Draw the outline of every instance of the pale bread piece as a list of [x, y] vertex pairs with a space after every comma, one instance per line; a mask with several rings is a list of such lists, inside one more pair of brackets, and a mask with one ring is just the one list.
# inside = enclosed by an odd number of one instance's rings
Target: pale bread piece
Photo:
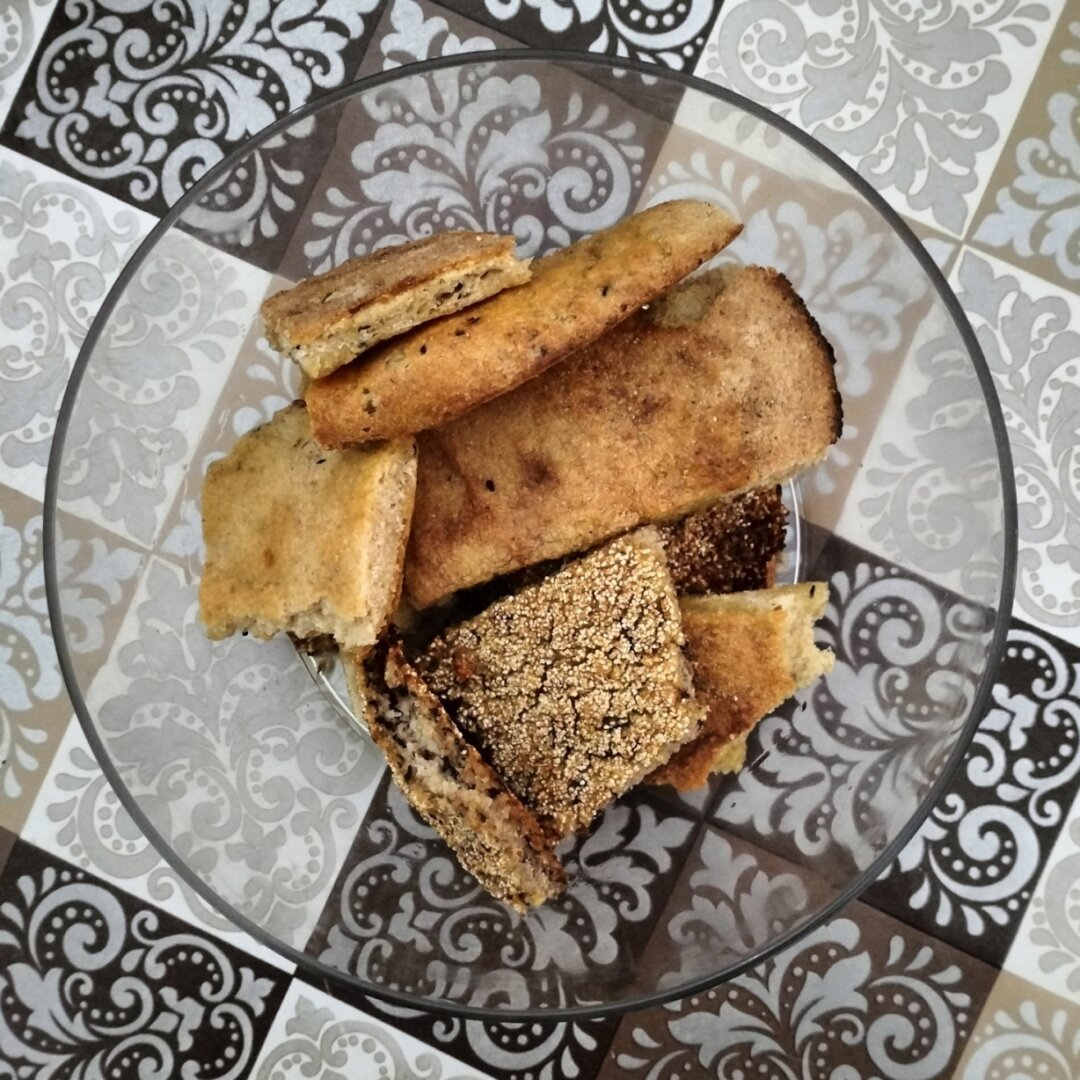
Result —
[[420, 431], [446, 422], [536, 376], [565, 356], [598, 337], [711, 257], [739, 234], [740, 226], [724, 211], [705, 203], [687, 200], [667, 203], [633, 215], [618, 224], [533, 262], [531, 281], [465, 311], [414, 329], [327, 377], [312, 382], [305, 392], [316, 436], [323, 445], [337, 447]]
[[460, 728], [555, 839], [586, 827], [601, 810], [664, 762], [699, 730], [703, 712], [694, 696], [690, 668], [682, 652], [683, 636], [678, 603], [656, 531], [648, 528], [617, 539], [488, 607], [481, 614], [445, 631], [419, 657], [416, 666]]
[[659, 530], [676, 590], [680, 596], [744, 591], [772, 587], [784, 550], [787, 513], [779, 484], [756, 489], [720, 502]]
[[452, 313], [529, 280], [529, 261], [515, 258], [513, 236], [455, 231], [380, 249], [271, 296], [262, 303], [261, 311], [270, 347], [292, 358], [308, 378], [324, 377], [377, 344], [431, 320]]
[[559, 366], [444, 427], [421, 435], [416, 509], [406, 562], [406, 592], [415, 606], [423, 608], [456, 591], [537, 562], [581, 550], [643, 522], [670, 522], [727, 497], [780, 482], [822, 459], [840, 434], [842, 419], [832, 351], [786, 279], [774, 270], [753, 267], [715, 271], [676, 289], [651, 311], [637, 314]]
[[696, 691], [707, 712], [701, 733], [648, 778], [649, 784], [671, 784], [684, 792], [702, 786], [714, 772], [737, 772], [744, 763], [747, 737], [757, 723], [795, 693], [833, 669], [834, 653], [815, 644], [813, 626], [823, 613], [829, 594], [825, 582], [807, 582], [764, 590], [685, 598], [680, 601], [687, 653], [692, 663]]
[[566, 887], [566, 874], [538, 821], [459, 732], [440, 703], [404, 658], [400, 645], [393, 644], [364, 657], [342, 654], [354, 709], [365, 719], [372, 738], [385, 755], [395, 781], [418, 813], [438, 831], [461, 863], [491, 895], [521, 911], [560, 895]]
[[283, 630], [303, 639], [329, 634], [345, 649], [369, 648], [383, 629], [400, 597], [402, 564], [415, 493], [416, 453], [413, 439], [405, 438], [367, 449], [327, 452], [315, 444], [304, 405], [293, 404], [238, 440], [228, 455], [210, 466], [201, 493], [206, 559], [200, 586], [200, 615], [210, 638], [218, 639], [243, 630], [265, 639]]

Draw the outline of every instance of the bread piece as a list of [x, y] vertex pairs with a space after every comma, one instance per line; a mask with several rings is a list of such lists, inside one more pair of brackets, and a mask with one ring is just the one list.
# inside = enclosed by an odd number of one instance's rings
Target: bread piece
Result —
[[700, 734], [647, 779], [650, 784], [671, 784], [684, 791], [702, 786], [713, 772], [736, 772], [743, 764], [747, 737], [754, 726], [793, 694], [833, 669], [833, 652], [815, 646], [813, 626], [827, 605], [828, 585], [817, 581], [757, 591], [687, 598], [680, 601], [688, 657], [692, 660], [696, 693], [708, 712]]
[[306, 393], [316, 436], [323, 445], [336, 447], [419, 431], [444, 423], [535, 376], [577, 348], [592, 341], [716, 253], [738, 234], [740, 226], [725, 212], [702, 202], [682, 201], [657, 206], [533, 263], [531, 281], [474, 307], [412, 331], [308, 387]]
[[464, 733], [556, 839], [587, 826], [598, 812], [664, 762], [698, 730], [703, 714], [693, 695], [690, 670], [683, 653], [678, 603], [655, 530], [647, 529], [613, 541], [437, 637], [416, 664]]
[[300, 638], [331, 634], [342, 647], [354, 649], [372, 646], [399, 600], [403, 557], [415, 493], [416, 455], [413, 439], [396, 440], [374, 448], [329, 452], [316, 446], [304, 405], [295, 403], [278, 413], [269, 422], [240, 438], [226, 457], [210, 466], [203, 486], [202, 509], [206, 559], [200, 587], [200, 615], [211, 639], [246, 630], [264, 639], [284, 630]]
[[444, 427], [421, 435], [416, 509], [406, 563], [406, 591], [415, 605], [423, 608], [458, 590], [534, 563], [588, 547], [643, 522], [670, 522], [731, 495], [778, 483], [822, 459], [842, 429], [832, 350], [786, 279], [774, 270], [753, 267], [712, 272], [677, 289], [652, 311], [638, 313], [554, 369]]
[[712, 593], [726, 593], [767, 588], [774, 584], [777, 565], [782, 556], [785, 542], [786, 513], [779, 484], [730, 498], [660, 530], [673, 579], [679, 596]]
[[385, 755], [395, 781], [420, 815], [440, 833], [460, 862], [490, 894], [521, 911], [559, 895], [565, 888], [566, 876], [549, 839], [537, 821], [462, 736], [439, 703], [404, 658], [399, 644], [379, 649], [365, 661], [356, 654], [347, 658], [345, 667], [354, 707], [366, 720], [372, 738]]
[[528, 260], [520, 261], [514, 255], [515, 238], [488, 233], [447, 232], [375, 251], [271, 296], [260, 307], [270, 346], [293, 359], [310, 379], [326, 376], [372, 346], [437, 317], [449, 314], [529, 280]]

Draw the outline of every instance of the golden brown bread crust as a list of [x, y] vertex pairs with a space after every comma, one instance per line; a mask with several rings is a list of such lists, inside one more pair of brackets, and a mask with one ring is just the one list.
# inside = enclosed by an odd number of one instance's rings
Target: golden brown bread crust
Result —
[[416, 461], [414, 441], [407, 438], [364, 449], [325, 451], [314, 442], [304, 405], [295, 403], [278, 413], [269, 422], [240, 438], [228, 455], [210, 466], [203, 486], [201, 504], [206, 555], [200, 586], [200, 615], [211, 639], [246, 630], [264, 638], [285, 630], [301, 638], [330, 634], [346, 648], [371, 646], [399, 600], [403, 557], [415, 490]]
[[317, 439], [324, 445], [337, 447], [414, 432], [443, 424], [535, 376], [574, 350], [596, 338], [719, 251], [737, 235], [741, 227], [726, 213], [703, 202], [677, 201], [651, 208], [533, 263], [531, 281], [459, 313], [418, 328], [366, 354], [360, 360], [308, 385], [306, 395]]
[[556, 839], [587, 826], [598, 813], [696, 734], [702, 718], [683, 653], [679, 607], [655, 530], [645, 529], [614, 541], [565, 566], [543, 580], [498, 601], [477, 616], [449, 629], [429, 646], [416, 665], [458, 724], [508, 785]]
[[354, 706], [364, 716], [373, 739], [386, 757], [393, 777], [415, 810], [442, 835], [461, 863], [490, 894], [521, 911], [559, 895], [566, 887], [566, 876], [549, 839], [536, 819], [461, 735], [437, 699], [404, 658], [399, 644], [381, 647], [369, 657], [347, 657], [346, 670]]
[[375, 251], [271, 296], [262, 303], [261, 312], [270, 346], [294, 359], [309, 378], [326, 376], [372, 346], [434, 318], [447, 315], [529, 279], [528, 262], [514, 258], [514, 237], [487, 233], [447, 232]]
[[671, 784], [684, 791], [702, 786], [713, 772], [736, 771], [743, 765], [746, 737], [757, 723], [796, 692], [833, 667], [833, 654], [814, 645], [813, 625], [822, 613], [828, 598], [828, 586], [816, 581], [752, 592], [685, 598], [680, 601], [687, 654], [692, 664], [696, 691], [707, 712], [699, 737], [675, 753], [668, 763], [647, 778], [649, 784]]
[[[406, 561], [406, 590], [416, 607], [425, 607], [458, 590], [533, 563], [585, 548], [640, 523], [671, 521], [733, 494], [779, 482], [823, 458], [842, 430], [832, 351], [786, 279], [774, 270], [753, 267], [710, 274], [677, 289], [659, 308], [666, 313], [658, 326], [648, 311], [638, 313], [555, 368], [441, 428], [421, 434], [416, 511]], [[682, 321], [667, 317], [684, 292], [693, 298], [699, 318]]]
[[680, 596], [713, 593], [727, 593], [768, 588], [774, 584], [776, 568], [785, 544], [786, 513], [780, 485], [773, 485], [732, 497], [660, 530], [675, 587]]

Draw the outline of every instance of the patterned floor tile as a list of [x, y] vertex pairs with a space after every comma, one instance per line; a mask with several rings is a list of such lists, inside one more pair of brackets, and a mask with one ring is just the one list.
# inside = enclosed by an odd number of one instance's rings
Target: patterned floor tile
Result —
[[377, 1077], [382, 1080], [486, 1080], [483, 1074], [402, 1030], [396, 1029], [382, 1020], [298, 980], [290, 986], [265, 1041], [263, 1052], [251, 1068], [252, 1080], [336, 1080], [340, 1077]]
[[39, 500], [43, 497], [45, 469], [56, 416], [72, 364], [93, 317], [126, 258], [152, 225], [153, 219], [0, 146], [0, 221], [3, 227], [0, 255], [0, 321], [5, 339], [0, 354], [0, 475], [5, 483]]
[[106, 323], [80, 387], [68, 427], [60, 469], [59, 506], [150, 547], [186, 475], [191, 448], [203, 434], [271, 279], [266, 273], [180, 232], [169, 232], [138, 268]]
[[9, 0], [0, 13], [0, 124], [2, 124], [12, 104], [15, 95], [30, 66], [31, 59], [44, 30], [56, 0]]
[[261, 1046], [286, 988], [282, 973], [119, 891], [20, 840], [13, 847], [0, 876], [0, 890], [6, 899], [0, 909], [0, 1057], [11, 1077], [94, 1076], [115, 1078], [193, 1076], [222, 1079], [246, 1075]]
[[[635, 966], [693, 838], [695, 822], [636, 793], [610, 807], [588, 834], [566, 844], [562, 855], [572, 884], [563, 897], [523, 916], [488, 896], [460, 866], [436, 834], [416, 816], [394, 784], [384, 777], [306, 951], [330, 966], [390, 990], [445, 998], [460, 1005], [542, 1009], [600, 1003], [625, 995], [627, 983], [635, 978]], [[486, 954], [492, 959], [477, 972], [477, 958]]]
[[[40, 504], [14, 491], [0, 486], [0, 824], [17, 831], [24, 822], [72, 715], [49, 630], [42, 564], [42, 520]], [[113, 545], [83, 543], [69, 521], [64, 518], [58, 551], [65, 586], [61, 593], [72, 649], [82, 663], [92, 666], [101, 662], [134, 590], [139, 555], [113, 538]]]
[[[1065, 815], [1066, 820], [1051, 851], [1004, 966], [1010, 970], [1066, 998], [1080, 1001], [1080, 796]], [[1075, 702], [1067, 700], [1063, 702], [1065, 717], [1071, 716], [1074, 727], [1077, 723]], [[1080, 676], [1080, 667], [1073, 666], [1074, 677]], [[1075, 746], [1075, 739], [1068, 745]]]
[[[21, 838], [137, 898], [205, 931], [283, 971], [292, 972], [294, 965], [276, 952], [256, 941], [203, 901], [167, 863], [127, 813], [91, 751], [80, 724], [72, 718], [21, 832]], [[143, 799], [143, 809], [152, 819], [154, 811]]]
[[761, 723], [750, 738], [749, 757], [754, 766], [719, 782], [712, 816], [721, 827], [825, 878], [845, 885], [856, 871], [868, 868], [898, 836], [938, 775], [960, 734], [985, 658], [988, 635], [986, 612], [834, 536], [823, 543], [806, 576], [827, 582], [831, 597], [815, 637], [836, 654], [835, 669]]
[[705, 44], [721, 0], [663, 0], [659, 3], [649, 3], [642, 0], [456, 0], [453, 7], [533, 47], [599, 52], [621, 57], [629, 56], [678, 70], [691, 71]]
[[1014, 622], [990, 707], [975, 736], [961, 768], [914, 840], [903, 850], [889, 873], [862, 896], [864, 900], [944, 941], [1000, 966], [1008, 953], [1043, 868], [1080, 787], [1080, 651], [1020, 622]]
[[742, 232], [720, 258], [775, 267], [786, 273], [836, 353], [838, 383], [845, 402], [843, 436], [822, 464], [799, 475], [804, 515], [827, 528], [838, 519], [911, 338], [924, 323], [933, 296], [927, 279], [899, 237], [861, 197], [836, 185], [836, 176], [816, 157], [758, 121], [744, 131], [745, 113], [689, 90], [648, 180], [643, 201], [650, 204], [674, 198], [701, 198], [723, 206], [744, 225]]
[[372, 746], [349, 729], [320, 694], [285, 638], [264, 642], [241, 636], [210, 643], [198, 621], [196, 582], [175, 565], [155, 558], [149, 562], [107, 662], [96, 672], [86, 672], [87, 709], [120, 775], [161, 837], [183, 856], [192, 873], [240, 913], [285, 942], [301, 948], [311, 932], [370, 799], [383, 765]]
[[1080, 109], [1080, 23], [1075, 10], [1063, 12], [1048, 46], [1046, 56], [1038, 71], [969, 230], [971, 242], [1045, 279], [1075, 290], [1080, 279], [1080, 145], [1075, 135]]
[[[500, 231], [514, 225], [521, 255], [536, 255], [616, 222], [637, 204], [649, 167], [669, 125], [571, 72], [562, 80], [539, 80], [540, 69], [501, 68], [496, 64], [413, 77], [403, 84], [370, 91], [351, 101], [343, 111], [337, 141], [292, 240], [281, 274], [294, 279], [324, 269], [379, 245], [414, 238], [444, 227]], [[380, 27], [368, 63], [392, 66], [497, 41], [476, 24], [435, 5], [395, 0]]]
[[[22, 84], [0, 136], [0, 141], [159, 217], [188, 186], [236, 145], [295, 108], [351, 79], [367, 44], [378, 0], [343, 5], [327, 0], [304, 0], [286, 5], [213, 3], [205, 0], [133, 8], [117, 0], [57, 5], [35, 61], [38, 77]], [[277, 235], [259, 222], [275, 218], [274, 202], [288, 197], [291, 173], [319, 142], [315, 131], [296, 128], [264, 149], [253, 166], [251, 181], [226, 197], [202, 223], [219, 235], [233, 231], [238, 248], [250, 248], [255, 238], [273, 247]]]
[[835, 918], [771, 960], [728, 983], [700, 995], [624, 1018], [600, 1079], [699, 1076], [801, 1078], [805, 1080], [867, 1080], [884, 1077], [946, 1077], [958, 1058], [995, 975], [985, 963], [926, 937], [857, 902]]
[[899, 210], [960, 237], [986, 185], [1064, 1], [1044, 0], [1020, 6], [1008, 0], [989, 0], [976, 10], [960, 0], [938, 0], [928, 7], [909, 4], [860, 4], [850, 0], [823, 6], [808, 0], [784, 4], [761, 4], [754, 0], [727, 0], [694, 73], [731, 88], [789, 118], [836, 151]]
[[1038, 986], [1005, 973], [995, 983], [972, 1030], [972, 1037], [951, 1080], [994, 1080], [1008, 1078], [1039, 1080], [1071, 1080], [1080, 1075], [1080, 1006], [1075, 998], [1059, 998]]
[[1018, 572], [1014, 613], [1080, 645], [1080, 419], [1077, 390], [1080, 367], [1080, 295], [1065, 291], [990, 257], [965, 248], [953, 276], [954, 286], [981, 344], [994, 377], [1008, 430], [1015, 471], [1019, 515]]

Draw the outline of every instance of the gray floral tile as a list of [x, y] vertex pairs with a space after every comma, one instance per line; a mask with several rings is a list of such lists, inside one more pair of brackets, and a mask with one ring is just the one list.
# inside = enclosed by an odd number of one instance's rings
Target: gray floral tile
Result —
[[295, 980], [289, 988], [268, 1033], [261, 1054], [251, 1067], [252, 1080], [336, 1080], [340, 1077], [377, 1077], [382, 1080], [485, 1080], [486, 1075], [461, 1063], [445, 1052], [376, 1017], [304, 983]]
[[[1020, 622], [1014, 620], [989, 707], [959, 770], [914, 839], [904, 848], [889, 871], [864, 894], [862, 899], [938, 938], [998, 966], [1019, 949], [1036, 963], [1031, 934], [1018, 933], [1026, 911], [1038, 911], [1031, 899], [1041, 876], [1080, 789], [1080, 650]], [[1043, 948], [1039, 961], [1052, 951]]]
[[[378, 0], [342, 5], [329, 0], [304, 0], [290, 4], [228, 4], [192, 0], [166, 5], [131, 5], [115, 0], [56, 6], [35, 61], [36, 78], [24, 82], [12, 105], [0, 142], [159, 217], [192, 183], [236, 145], [299, 106], [351, 79], [365, 50]], [[244, 182], [207, 206], [197, 224], [225, 243], [264, 262], [284, 239], [275, 227], [279, 208], [296, 195], [296, 181], [289, 175], [324, 141], [312, 125], [294, 127], [259, 152]]]
[[153, 223], [150, 218], [0, 146], [0, 325], [3, 329], [3, 343], [0, 347], [0, 466], [4, 482], [39, 500], [43, 497], [45, 468], [58, 410], [71, 367], [97, 309], [126, 258]]
[[[538, 254], [614, 223], [637, 205], [649, 167], [668, 125], [574, 74], [541, 84], [539, 68], [528, 70], [477, 63], [465, 70], [411, 76], [405, 83], [364, 93], [343, 109], [337, 141], [304, 212], [281, 272], [292, 279], [324, 269], [383, 244], [414, 238], [436, 229], [515, 230], [520, 255]], [[499, 40], [466, 18], [415, 0], [395, 0], [387, 9], [365, 64], [388, 68], [433, 56], [489, 47]]]
[[0, 12], [0, 123], [2, 123], [10, 108], [15, 94], [30, 65], [31, 59], [42, 34], [56, 0], [10, 0]]
[[[154, 557], [147, 566], [108, 660], [95, 671], [84, 671], [88, 713], [95, 718], [98, 734], [120, 777], [157, 833], [185, 862], [193, 875], [235, 910], [286, 943], [302, 949], [321, 910], [384, 767], [374, 748], [347, 726], [320, 693], [284, 637], [264, 642], [240, 636], [216, 643], [208, 640], [198, 620], [196, 581], [180, 567]], [[96, 793], [75, 779], [84, 814]]]
[[105, 324], [79, 388], [75, 406], [69, 420], [59, 472], [59, 506], [148, 547], [154, 540], [185, 476], [192, 447], [202, 435], [254, 320], [271, 277], [267, 273], [183, 233], [169, 232], [138, 267]]
[[22, 839], [138, 899], [174, 916], [283, 971], [292, 972], [294, 965], [280, 954], [259, 943], [205, 901], [169, 865], [125, 809], [94, 756], [78, 721], [71, 719], [48, 770], [42, 774], [34, 803], [20, 831]]
[[[0, 825], [16, 831], [22, 827], [72, 715], [49, 630], [42, 563], [42, 518], [40, 505], [15, 491], [0, 486]], [[140, 555], [115, 538], [111, 547], [100, 538], [96, 543], [81, 542], [68, 519], [62, 519], [58, 555], [65, 584], [60, 597], [67, 617], [73, 651], [89, 666], [100, 662], [133, 594]]]
[[58, 1076], [112, 1077], [195, 1076], [216, 1080], [247, 1075], [285, 991], [285, 977], [259, 960], [212, 939], [162, 911], [141, 903], [21, 840], [14, 843], [0, 872], [0, 995], [0, 1060], [11, 1078]]
[[1031, 1077], [1040, 1080], [1070, 1080], [1080, 1074], [1080, 1006], [1075, 995], [1061, 998], [1035, 984], [1004, 972], [995, 983], [972, 1030], [970, 1040], [952, 1078], [956, 1080], [982, 1080], [999, 1077]]
[[603, 1080], [684, 1076], [819, 1078], [858, 1080], [886, 1077], [947, 1077], [959, 1058], [995, 976], [993, 969], [979, 960], [940, 943], [857, 902], [835, 918], [767, 962], [713, 990], [624, 1018], [599, 1078]]
[[787, 117], [837, 152], [900, 211], [961, 237], [987, 183], [1064, 1], [1046, 0], [1020, 5], [1007, 0], [992, 0], [975, 10], [961, 0], [941, 0], [928, 9], [908, 4], [837, 4], [811, 0], [763, 4], [755, 0], [729, 0], [723, 7], [695, 73], [733, 89]]
[[1038, 276], [1075, 290], [1080, 277], [1080, 147], [1075, 134], [1080, 101], [1080, 24], [1075, 11], [1065, 11], [1059, 21], [1027, 97], [1002, 153], [972, 224], [970, 239], [974, 245], [993, 252]]

